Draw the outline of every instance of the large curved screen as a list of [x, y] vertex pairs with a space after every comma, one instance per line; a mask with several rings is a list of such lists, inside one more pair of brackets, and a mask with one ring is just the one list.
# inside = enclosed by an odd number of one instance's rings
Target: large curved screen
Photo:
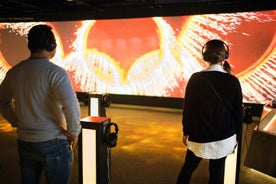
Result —
[[276, 26], [276, 11], [263, 11], [259, 12], [252, 12], [198, 15], [188, 16], [160, 17], [119, 19], [97, 20], [89, 20], [54, 22], [34, 22], [0, 23], [0, 82], [2, 81], [7, 70], [22, 60], [28, 57], [29, 53], [27, 49], [26, 36], [31, 26], [38, 24], [45, 23], [52, 26], [57, 39], [58, 46], [56, 55], [51, 61], [66, 69], [71, 77], [73, 85], [76, 91], [117, 94], [183, 98], [186, 84], [192, 73], [202, 70], [206, 67], [201, 54], [202, 46], [207, 40], [216, 38], [224, 40], [230, 46], [230, 56], [228, 60], [231, 64], [235, 75], [240, 79], [245, 101], [256, 103], [266, 103], [276, 97], [276, 38], [275, 34]]

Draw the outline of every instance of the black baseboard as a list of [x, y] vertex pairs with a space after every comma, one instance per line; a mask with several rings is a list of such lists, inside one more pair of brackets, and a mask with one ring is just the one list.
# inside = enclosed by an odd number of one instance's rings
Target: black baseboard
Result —
[[[132, 95], [109, 94], [108, 94], [110, 98], [112, 104], [132, 105], [140, 106], [157, 107], [165, 108], [182, 109], [183, 107], [183, 98], [163, 97], [144, 96]], [[90, 94], [86, 92], [75, 92], [77, 93], [77, 97], [79, 101], [84, 103], [87, 105], [88, 103]]]

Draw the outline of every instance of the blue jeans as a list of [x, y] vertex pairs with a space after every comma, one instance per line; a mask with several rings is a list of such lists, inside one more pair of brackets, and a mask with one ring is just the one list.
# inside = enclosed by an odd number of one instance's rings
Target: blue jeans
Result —
[[52, 140], [44, 142], [27, 142], [18, 140], [18, 149], [20, 161], [21, 173], [21, 184], [39, 184], [41, 179], [43, 171], [47, 181], [47, 184], [69, 184], [70, 180], [71, 173], [73, 161], [73, 152], [69, 147], [69, 143], [67, 140], [57, 139]]

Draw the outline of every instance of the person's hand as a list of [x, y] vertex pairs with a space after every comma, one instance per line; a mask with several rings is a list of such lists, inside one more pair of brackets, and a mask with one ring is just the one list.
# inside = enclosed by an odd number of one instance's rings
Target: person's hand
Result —
[[71, 150], [72, 149], [73, 150], [76, 146], [78, 142], [78, 136], [76, 136], [72, 134], [65, 130], [61, 133], [65, 136], [66, 136], [69, 142]]
[[183, 135], [182, 140], [183, 144], [186, 146], [187, 146], [187, 142], [188, 136]]

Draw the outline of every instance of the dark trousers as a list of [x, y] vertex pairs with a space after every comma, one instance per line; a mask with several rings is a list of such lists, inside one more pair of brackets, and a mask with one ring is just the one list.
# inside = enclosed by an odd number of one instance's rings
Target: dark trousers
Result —
[[[187, 184], [189, 183], [193, 173], [198, 166], [202, 158], [195, 156], [195, 154], [191, 151], [188, 148], [186, 155], [184, 164], [178, 176], [177, 183], [178, 184]], [[222, 157], [224, 158], [216, 159], [210, 159], [209, 162], [209, 171], [210, 175], [209, 180], [209, 184], [223, 184], [224, 182], [224, 175], [225, 161], [226, 157]]]

